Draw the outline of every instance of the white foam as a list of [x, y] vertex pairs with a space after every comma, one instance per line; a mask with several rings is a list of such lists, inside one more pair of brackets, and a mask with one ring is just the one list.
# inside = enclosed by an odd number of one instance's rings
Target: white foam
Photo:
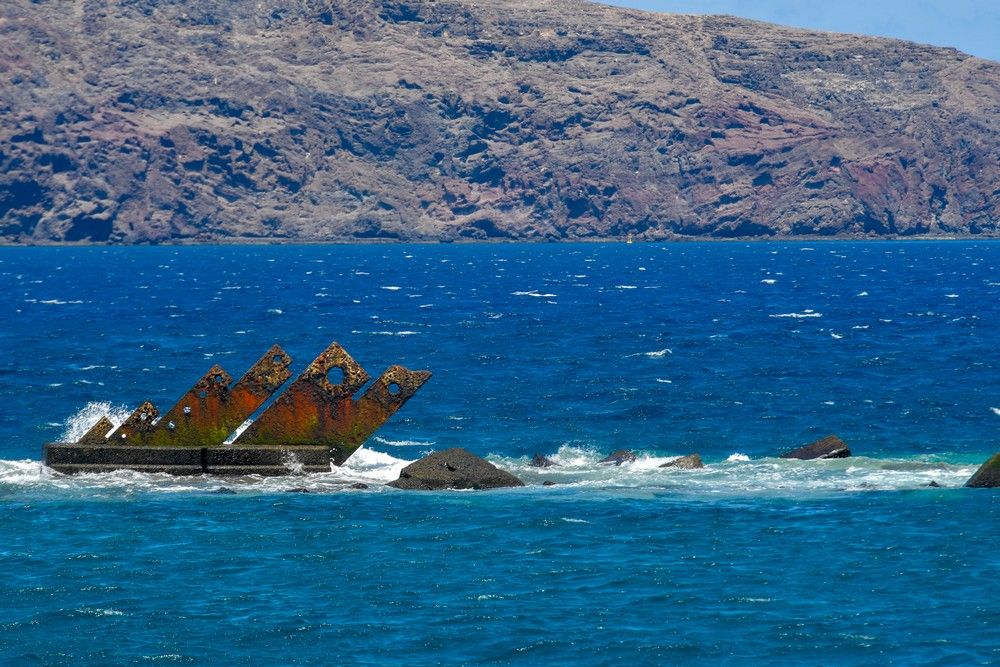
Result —
[[788, 313], [772, 314], [768, 317], [775, 318], [817, 318], [822, 317], [822, 314], [809, 309], [807, 309], [800, 313]]
[[401, 287], [393, 285], [388, 285], [390, 286], [381, 286], [381, 289], [389, 291], [397, 291], [401, 290]]
[[772, 285], [776, 283], [778, 281], [775, 279], [762, 279], [760, 282], [764, 284]]
[[661, 358], [667, 355], [672, 354], [672, 350], [668, 348], [662, 348], [664, 349], [653, 351], [636, 353], [632, 354], [626, 355], [626, 358], [629, 358], [641, 356], [645, 356], [651, 358]]
[[728, 462], [750, 462], [750, 457], [744, 454], [740, 453], [733, 453], [725, 460]]
[[616, 290], [617, 289], [628, 290], [637, 289], [637, 286], [631, 285], [615, 285]]
[[1000, 416], [1000, 408], [994, 407], [989, 407], [992, 412], [992, 413], [998, 416]]
[[108, 417], [116, 428], [131, 414], [132, 410], [124, 405], [113, 406], [110, 402], [90, 402], [66, 420], [64, 424], [64, 430], [59, 439], [60, 442], [76, 442], [103, 417]]
[[427, 448], [431, 448], [435, 443], [432, 441], [421, 441], [404, 439], [402, 440], [392, 440], [384, 438], [380, 436], [375, 436], [373, 440], [383, 445], [398, 447], [406, 447], [419, 446]]
[[342, 475], [358, 481], [381, 483], [383, 484], [398, 479], [401, 470], [414, 461], [394, 457], [389, 454], [362, 447], [353, 454], [337, 471]]
[[547, 293], [540, 293], [536, 290], [532, 290], [530, 291], [516, 291], [511, 293], [512, 295], [517, 296], [528, 296], [536, 298], [553, 298], [558, 296], [557, 294]]

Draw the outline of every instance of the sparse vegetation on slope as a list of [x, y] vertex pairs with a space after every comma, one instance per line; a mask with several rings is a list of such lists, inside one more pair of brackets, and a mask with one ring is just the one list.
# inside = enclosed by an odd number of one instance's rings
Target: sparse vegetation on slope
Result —
[[8, 1], [0, 10], [0, 239], [7, 242], [152, 242], [256, 239], [329, 240], [585, 239], [633, 235], [638, 238], [928, 235], [996, 235], [1000, 218], [1000, 65], [951, 50], [886, 39], [809, 32], [730, 18], [652, 14], [574, 1], [204, 0], [194, 3], [165, 0]]

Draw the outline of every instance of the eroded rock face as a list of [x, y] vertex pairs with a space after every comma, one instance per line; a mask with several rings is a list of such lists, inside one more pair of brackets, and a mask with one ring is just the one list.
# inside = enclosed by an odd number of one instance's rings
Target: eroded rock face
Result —
[[663, 464], [659, 467], [663, 468], [670, 467], [684, 469], [696, 469], [705, 467], [699, 453], [693, 453]]
[[834, 435], [830, 435], [810, 444], [782, 454], [780, 458], [790, 458], [803, 460], [820, 459], [843, 458], [851, 456], [851, 452], [848, 446], [840, 439]]
[[0, 14], [0, 242], [141, 243], [234, 240], [406, 240], [635, 238], [837, 236], [996, 235], [1000, 218], [1000, 167], [995, 157], [1000, 138], [1000, 65], [946, 49], [899, 41], [788, 29], [734, 18], [653, 14], [573, 0], [538, 2], [498, 0], [338, 0], [262, 5], [255, 0], [88, 2], [85, 11], [67, 11], [64, 3], [6, 0]]
[[462, 448], [454, 448], [431, 454], [409, 465], [402, 470], [399, 478], [387, 485], [400, 489], [415, 490], [464, 489], [491, 489], [507, 487], [516, 487], [525, 485], [518, 478]]
[[977, 471], [965, 484], [966, 487], [989, 488], [995, 488], [1000, 487], [1000, 451], [981, 466]]

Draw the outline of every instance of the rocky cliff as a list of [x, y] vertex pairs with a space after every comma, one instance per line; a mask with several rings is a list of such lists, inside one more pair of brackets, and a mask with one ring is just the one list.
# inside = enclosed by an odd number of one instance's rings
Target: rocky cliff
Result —
[[6, 0], [0, 7], [0, 236], [3, 242], [164, 242], [267, 239], [332, 240], [590, 239], [634, 234], [636, 238], [933, 235], [997, 235], [1000, 231], [1000, 65], [951, 50], [885, 39], [812, 32], [730, 18], [652, 14], [569, 0], [199, 0]]

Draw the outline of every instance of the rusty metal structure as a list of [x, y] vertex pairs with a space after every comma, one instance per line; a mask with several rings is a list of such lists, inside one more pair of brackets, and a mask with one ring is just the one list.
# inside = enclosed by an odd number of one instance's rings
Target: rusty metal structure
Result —
[[308, 366], [303, 373], [228, 445], [226, 441], [290, 379], [292, 359], [279, 345], [272, 346], [236, 383], [220, 365], [213, 365], [163, 416], [151, 401], [143, 401], [118, 428], [104, 416], [75, 443], [47, 443], [44, 448], [44, 463], [59, 472], [72, 473], [126, 469], [184, 474], [287, 474], [291, 472], [322, 472], [345, 462], [382, 424], [404, 405], [431, 376], [430, 371], [411, 371], [399, 365], [391, 366], [355, 400], [355, 395], [370, 382], [370, 375], [335, 341]]

